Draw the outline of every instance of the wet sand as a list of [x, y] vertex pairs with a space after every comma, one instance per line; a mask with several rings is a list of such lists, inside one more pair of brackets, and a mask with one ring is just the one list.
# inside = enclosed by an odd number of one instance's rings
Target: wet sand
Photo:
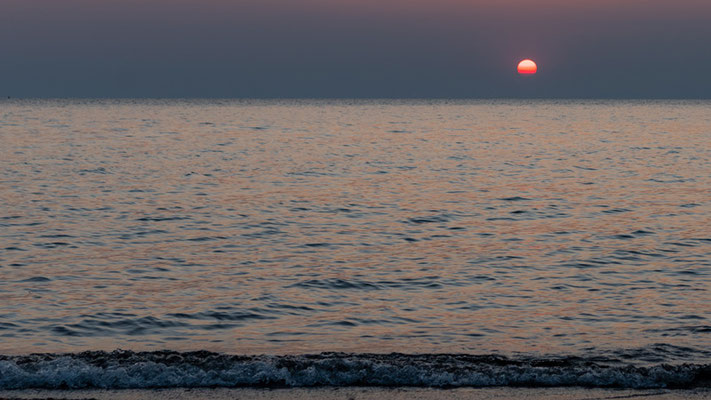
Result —
[[146, 399], [175, 400], [189, 399], [194, 400], [260, 399], [265, 400], [300, 399], [329, 400], [339, 399], [350, 400], [366, 399], [393, 400], [468, 399], [477, 400], [585, 400], [640, 399], [669, 400], [699, 400], [711, 398], [711, 389], [677, 390], [628, 390], [572, 388], [487, 388], [479, 389], [471, 388], [449, 389], [397, 388], [318, 388], [316, 389], [164, 389], [142, 390], [71, 390], [67, 391], [43, 390], [0, 391], [0, 400], [17, 399], [53, 399], [142, 400]]

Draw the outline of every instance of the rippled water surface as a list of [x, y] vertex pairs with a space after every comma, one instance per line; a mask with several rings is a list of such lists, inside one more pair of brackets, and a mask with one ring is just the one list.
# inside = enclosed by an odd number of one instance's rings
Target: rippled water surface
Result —
[[658, 353], [711, 349], [711, 102], [373, 102], [320, 101], [256, 102], [230, 101], [2, 101], [0, 111], [0, 354], [125, 349], [211, 350], [229, 353], [293, 354], [326, 351], [574, 354], [665, 345]]

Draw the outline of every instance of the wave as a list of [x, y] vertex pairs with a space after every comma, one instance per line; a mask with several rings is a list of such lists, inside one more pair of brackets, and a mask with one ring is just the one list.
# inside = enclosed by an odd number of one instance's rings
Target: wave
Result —
[[620, 388], [680, 388], [711, 387], [711, 364], [662, 364], [639, 366], [601, 357], [511, 358], [493, 355], [437, 354], [370, 354], [324, 353], [312, 355], [275, 355], [241, 356], [200, 351], [183, 353], [171, 351], [139, 352], [118, 350], [111, 352], [95, 351], [72, 354], [36, 354], [20, 356], [0, 356], [0, 390], [15, 389], [74, 389], [95, 388], [112, 389], [145, 388], [258, 387], [274, 388], [331, 386], [430, 387], [444, 388], [509, 386], [518, 387], [566, 387], [570, 386]]

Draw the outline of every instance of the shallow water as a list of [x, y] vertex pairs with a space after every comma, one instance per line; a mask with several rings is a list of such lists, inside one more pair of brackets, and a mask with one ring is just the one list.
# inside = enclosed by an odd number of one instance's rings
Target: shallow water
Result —
[[293, 354], [329, 351], [368, 352], [570, 355], [610, 354], [653, 362], [709, 361], [711, 332], [711, 102], [503, 101], [471, 102], [421, 101], [0, 101], [0, 354], [126, 349], [208, 350], [236, 354]]

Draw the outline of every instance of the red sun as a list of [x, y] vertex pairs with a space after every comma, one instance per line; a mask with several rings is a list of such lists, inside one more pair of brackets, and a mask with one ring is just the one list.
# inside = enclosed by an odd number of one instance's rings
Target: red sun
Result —
[[537, 66], [535, 62], [529, 59], [525, 59], [521, 61], [520, 61], [517, 68], [519, 74], [528, 75], [536, 74], [537, 70]]

